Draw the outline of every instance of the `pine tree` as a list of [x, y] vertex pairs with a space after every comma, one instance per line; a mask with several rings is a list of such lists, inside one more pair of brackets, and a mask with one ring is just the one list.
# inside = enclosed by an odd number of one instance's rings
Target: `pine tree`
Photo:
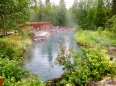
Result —
[[58, 12], [58, 25], [60, 25], [65, 26], [66, 20], [66, 5], [64, 0], [60, 0]]
[[46, 0], [46, 4], [47, 6], [49, 2], [50, 4], [50, 0]]
[[112, 10], [111, 8], [112, 15], [116, 15], [116, 0], [112, 0]]
[[65, 9], [66, 7], [66, 5], [64, 0], [60, 0], [60, 3], [59, 4], [63, 6]]

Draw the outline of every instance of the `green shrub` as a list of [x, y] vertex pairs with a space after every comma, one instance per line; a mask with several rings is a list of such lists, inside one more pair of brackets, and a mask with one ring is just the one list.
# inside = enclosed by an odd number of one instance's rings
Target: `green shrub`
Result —
[[29, 74], [28, 70], [24, 68], [21, 68], [20, 65], [20, 61], [11, 60], [7, 59], [1, 59], [0, 57], [0, 70], [3, 70], [1, 71], [0, 72], [0, 76], [7, 78], [8, 79], [12, 79], [10, 78], [15, 77], [16, 82], [17, 81], [28, 76]]
[[84, 54], [83, 59], [87, 66], [88, 69], [89, 67], [90, 72], [90, 76], [92, 79], [93, 80], [99, 80], [103, 77], [108, 75], [110, 72], [110, 59], [109, 61], [107, 54], [106, 56], [106, 51], [102, 49], [100, 48], [102, 47], [98, 47], [92, 48], [94, 47], [90, 48], [87, 49], [83, 48], [82, 47], [83, 54], [83, 56]]
[[97, 30], [99, 35], [101, 35], [103, 30], [103, 27], [98, 27], [98, 29]]
[[5, 79], [3, 86], [46, 86], [42, 83], [44, 82], [41, 82], [41, 78], [37, 75], [30, 75], [30, 76], [24, 79], [22, 77], [22, 79], [18, 81], [17, 82], [13, 76], [11, 79]]
[[22, 35], [24, 39], [26, 39], [30, 37], [29, 35], [31, 30], [31, 27], [27, 26], [22, 30], [21, 31]]
[[[0, 76], [4, 77], [5, 80], [4, 81], [3, 86], [44, 86], [44, 85], [41, 81], [40, 77], [36, 75], [31, 75], [28, 70], [22, 67], [21, 66], [22, 58], [23, 52], [24, 54], [23, 49], [25, 47], [22, 47], [26, 45], [24, 44], [27, 44], [27, 40], [29, 39], [24, 39], [19, 35], [13, 35], [3, 38], [0, 39]], [[30, 42], [29, 40], [28, 42]]]
[[[115, 72], [111, 73], [112, 69], [113, 71], [115, 70], [111, 68], [110, 60], [109, 60], [105, 50], [101, 49], [101, 46], [93, 47], [88, 47], [84, 48], [84, 47], [80, 50], [82, 50], [82, 53], [77, 53], [79, 52], [72, 53], [72, 50], [70, 53], [66, 53], [64, 47], [62, 47], [64, 46], [60, 47], [64, 49], [61, 49], [61, 52], [59, 52], [57, 57], [56, 59], [56, 63], [65, 67], [62, 69], [67, 69], [67, 70], [62, 76], [63, 79], [60, 81], [65, 84], [70, 82], [76, 84], [74, 85], [80, 84], [78, 85], [83, 85], [88, 82], [91, 81], [98, 81], [102, 79], [102, 78], [107, 76], [112, 75], [114, 76], [115, 74]], [[70, 60], [71, 59], [73, 60]]]
[[15, 43], [11, 43], [8, 41], [4, 39], [0, 39], [0, 58], [6, 58], [11, 59], [9, 60], [15, 59], [19, 56], [20, 56], [21, 53], [18, 52], [20, 52], [18, 48], [17, 49]]
[[74, 69], [75, 67], [71, 60], [73, 59], [71, 59], [72, 57], [72, 48], [69, 48], [67, 51], [66, 46], [63, 45], [61, 41], [60, 42], [60, 47], [61, 51], [58, 51], [58, 54], [56, 58], [55, 64], [59, 64], [61, 67], [63, 64], [63, 67], [64, 65], [63, 70], [69, 70], [70, 71]]
[[108, 31], [109, 31], [110, 34], [107, 35], [111, 37], [111, 38], [114, 37], [115, 39], [116, 35], [115, 32], [116, 34], [116, 15], [114, 15], [109, 19], [108, 20], [106, 23], [106, 28], [104, 28]]

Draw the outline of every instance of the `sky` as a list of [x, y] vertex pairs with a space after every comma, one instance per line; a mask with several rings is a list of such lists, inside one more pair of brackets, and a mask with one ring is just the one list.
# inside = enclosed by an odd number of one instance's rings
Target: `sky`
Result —
[[[71, 7], [74, 1], [75, 0], [64, 0], [66, 4], [66, 7], [69, 8]], [[50, 0], [51, 3], [59, 4], [59, 0]], [[44, 2], [45, 2], [45, 0], [41, 0]]]

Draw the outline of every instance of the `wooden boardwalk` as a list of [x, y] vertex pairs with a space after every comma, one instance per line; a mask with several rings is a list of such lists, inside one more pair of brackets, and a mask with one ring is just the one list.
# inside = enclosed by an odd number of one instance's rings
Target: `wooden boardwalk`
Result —
[[[7, 32], [7, 35], [10, 35], [14, 33], [15, 32]], [[3, 37], [5, 35], [1, 33], [0, 32], [0, 37]]]

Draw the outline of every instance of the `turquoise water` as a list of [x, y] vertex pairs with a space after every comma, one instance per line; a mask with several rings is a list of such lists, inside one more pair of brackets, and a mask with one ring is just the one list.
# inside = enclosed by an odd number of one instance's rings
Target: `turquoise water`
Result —
[[62, 31], [61, 32], [53, 34], [51, 34], [50, 39], [48, 41], [38, 42], [33, 42], [30, 48], [28, 49], [26, 57], [24, 64], [24, 67], [28, 68], [32, 73], [35, 73], [41, 76], [43, 81], [47, 81], [46, 80], [60, 77], [61, 74], [63, 74], [62, 66], [56, 65], [54, 65], [54, 62], [57, 55], [57, 50], [59, 50], [59, 40], [61, 40], [63, 44], [64, 45], [68, 48], [70, 47], [74, 47], [72, 48], [76, 51], [80, 50], [79, 49], [79, 47], [75, 41], [74, 36], [72, 32]]

